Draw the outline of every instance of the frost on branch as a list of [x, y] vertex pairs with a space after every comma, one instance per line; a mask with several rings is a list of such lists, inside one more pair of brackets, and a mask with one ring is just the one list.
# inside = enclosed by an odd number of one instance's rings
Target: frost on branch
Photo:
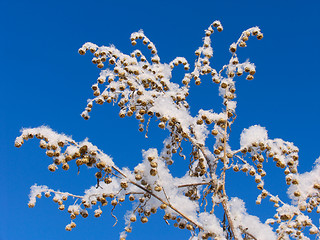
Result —
[[[124, 54], [114, 46], [98, 46], [92, 43], [86, 43], [78, 51], [82, 55], [89, 51], [93, 54], [92, 62], [101, 70], [97, 81], [92, 85], [93, 95], [81, 115], [84, 119], [88, 120], [94, 104], [114, 103], [120, 107], [119, 114], [121, 118], [135, 116], [139, 123], [139, 129], [147, 137], [150, 120], [157, 121], [159, 128], [169, 131], [168, 137], [164, 140], [162, 149], [151, 148], [142, 152], [142, 159], [133, 170], [118, 167], [113, 159], [87, 140], [78, 143], [70, 137], [55, 132], [48, 127], [22, 129], [22, 135], [16, 138], [15, 146], [20, 147], [27, 140], [35, 137], [39, 139], [40, 146], [53, 161], [47, 168], [51, 171], [68, 170], [74, 166], [78, 172], [86, 166], [94, 172], [96, 182], [81, 195], [53, 190], [45, 186], [35, 185], [31, 187], [29, 207], [34, 207], [37, 199], [43, 195], [47, 197], [53, 196], [53, 201], [58, 204], [58, 210], [66, 210], [70, 213], [71, 222], [65, 226], [68, 232], [76, 227], [76, 219], [79, 215], [85, 218], [90, 214], [99, 217], [107, 212], [107, 206], [111, 207], [111, 215], [118, 221], [114, 210], [127, 201], [132, 203], [132, 208], [126, 212], [124, 230], [120, 235], [121, 240], [126, 239], [128, 234], [133, 231], [134, 222], [147, 223], [152, 214], [160, 213], [166, 223], [172, 222], [175, 227], [189, 231], [191, 235], [190, 239], [214, 239], [218, 240], [231, 239], [307, 239], [310, 234], [319, 235], [319, 230], [308, 215], [315, 208], [319, 214], [320, 193], [319, 166], [320, 159], [316, 161], [316, 165], [310, 173], [298, 174], [299, 150], [293, 143], [278, 139], [270, 139], [265, 128], [257, 125], [244, 129], [240, 137], [240, 149], [233, 149], [229, 143], [232, 125], [236, 119], [236, 83], [235, 79], [244, 75], [247, 80], [252, 80], [256, 71], [255, 65], [247, 60], [242, 62], [237, 55], [239, 48], [246, 47], [250, 36], [254, 36], [258, 39], [262, 39], [263, 35], [258, 27], [247, 29], [240, 36], [238, 40], [230, 45], [231, 59], [220, 69], [214, 69], [210, 64], [210, 59], [214, 56], [210, 38], [216, 28], [219, 33], [224, 29], [219, 21], [215, 21], [205, 31], [204, 44], [195, 51], [196, 59], [192, 67], [184, 57], [177, 57], [167, 64], [161, 62], [155, 44], [150, 41], [141, 30], [130, 35], [131, 42], [134, 47], [139, 41], [148, 47], [149, 54], [145, 55], [138, 48], [129, 54]], [[275, 207], [273, 215], [264, 223], [256, 216], [250, 215], [245, 208], [243, 200], [235, 197], [230, 199], [227, 193], [226, 179], [231, 171], [247, 174], [257, 185], [257, 195], [256, 204], [260, 204], [264, 199], [268, 199]], [[209, 79], [218, 86], [219, 94], [222, 98], [223, 110], [219, 112], [201, 109], [193, 117], [190, 112], [188, 98], [191, 80], [197, 85]], [[273, 162], [276, 167], [284, 170], [286, 184], [290, 185], [288, 192], [289, 196], [293, 201], [290, 205], [265, 186], [264, 178], [267, 174], [265, 166], [268, 162]], [[170, 171], [170, 165], [174, 164], [174, 160], [188, 164], [188, 169], [183, 177], [175, 177]], [[172, 81], [174, 69], [181, 65], [186, 72], [180, 83]], [[192, 147], [183, 149], [182, 142], [186, 142]], [[210, 146], [207, 142], [207, 138], [212, 138], [214, 144]]]

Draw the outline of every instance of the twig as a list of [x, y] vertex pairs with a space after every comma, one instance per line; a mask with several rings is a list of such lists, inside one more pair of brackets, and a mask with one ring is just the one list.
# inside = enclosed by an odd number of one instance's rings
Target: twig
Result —
[[117, 223], [118, 222], [117, 217], [113, 214], [113, 210], [114, 210], [116, 206], [112, 206], [114, 207], [112, 208], [111, 213], [112, 217], [114, 217], [116, 221], [113, 226], [114, 227]]
[[178, 188], [186, 187], [193, 186], [204, 185], [208, 185], [212, 183], [208, 182], [205, 182], [203, 183], [197, 183], [189, 184], [179, 185]]

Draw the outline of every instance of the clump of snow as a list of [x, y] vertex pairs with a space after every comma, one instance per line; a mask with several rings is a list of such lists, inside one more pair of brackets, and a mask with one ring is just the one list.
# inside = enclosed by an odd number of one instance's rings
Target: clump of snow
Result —
[[36, 201], [36, 197], [41, 195], [43, 192], [47, 192], [49, 189], [48, 187], [44, 185], [40, 185], [40, 186], [36, 184], [34, 184], [34, 185], [30, 187], [29, 200], [29, 204], [31, 204], [35, 205]]
[[213, 233], [219, 236], [223, 236], [223, 229], [220, 224], [220, 222], [214, 214], [211, 214], [207, 212], [203, 212], [199, 214], [199, 223], [203, 226], [205, 230]]
[[248, 128], [249, 129], [244, 129], [241, 134], [240, 138], [240, 142], [241, 148], [247, 147], [251, 145], [252, 143], [257, 142], [255, 143], [264, 142], [268, 140], [268, 137], [267, 130], [259, 125], [255, 125]]
[[263, 240], [270, 240], [277, 239], [276, 235], [273, 231], [271, 227], [266, 224], [261, 223], [261, 222], [258, 217], [250, 215], [246, 212], [245, 203], [241, 199], [234, 197], [228, 202], [232, 219], [233, 217], [235, 227], [241, 227], [242, 229], [246, 229], [247, 232], [253, 235], [256, 239]]
[[287, 193], [291, 199], [296, 200], [298, 199], [294, 196], [294, 192], [299, 191], [301, 196], [300, 199], [302, 199], [306, 200], [308, 195], [317, 195], [319, 191], [319, 189], [315, 188], [315, 184], [318, 184], [320, 187], [320, 156], [315, 162], [315, 164], [312, 170], [308, 172], [306, 172], [302, 174], [295, 174], [295, 178], [297, 179], [299, 184], [296, 185], [294, 184], [291, 185], [288, 190]]

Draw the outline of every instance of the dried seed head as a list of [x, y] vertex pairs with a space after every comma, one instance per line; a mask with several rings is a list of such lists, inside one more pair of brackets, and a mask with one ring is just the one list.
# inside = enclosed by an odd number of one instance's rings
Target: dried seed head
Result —
[[116, 199], [113, 199], [111, 202], [112, 207], [113, 206], [116, 206], [118, 203]]
[[64, 163], [62, 166], [63, 171], [64, 170], [68, 170], [69, 168], [69, 167], [68, 163]]
[[112, 181], [112, 179], [108, 177], [104, 179], [104, 181], [106, 184], [110, 184]]
[[158, 124], [159, 128], [164, 129], [165, 127], [165, 123], [163, 122], [161, 122]]
[[82, 210], [80, 213], [83, 218], [89, 217], [88, 216], [88, 212], [86, 210]]
[[33, 203], [28, 203], [28, 207], [30, 208], [32, 208], [36, 205]]
[[249, 74], [246, 78], [248, 80], [253, 80], [255, 78], [253, 76]]
[[121, 187], [125, 189], [128, 187], [128, 183], [126, 181], [122, 181], [120, 184]]
[[313, 188], [320, 190], [320, 184], [319, 183], [315, 183], [313, 186]]
[[148, 222], [148, 218], [146, 217], [142, 217], [141, 220], [142, 223], [147, 223]]
[[186, 225], [186, 223], [181, 221], [180, 223], [179, 221], [178, 227], [181, 229], [185, 229]]
[[65, 230], [67, 231], [71, 231], [72, 229], [69, 223], [67, 226], [66, 224]]
[[259, 190], [263, 190], [264, 186], [264, 184], [265, 183], [261, 182], [257, 185], [257, 187]]
[[260, 40], [263, 38], [263, 34], [261, 33], [260, 32], [257, 36], [257, 39]]
[[131, 222], [135, 222], [136, 220], [136, 216], [131, 216], [130, 219]]
[[162, 209], [166, 209], [167, 205], [164, 203], [160, 205], [161, 210]]
[[136, 174], [135, 177], [136, 180], [139, 181], [143, 178], [142, 177], [140, 174]]
[[160, 192], [162, 189], [162, 187], [160, 186], [155, 186], [154, 189], [155, 191]]
[[153, 161], [151, 163], [150, 161], [150, 165], [152, 168], [156, 168], [158, 166], [157, 162]]
[[54, 152], [52, 150], [48, 150], [47, 152], [46, 150], [46, 155], [50, 157], [53, 157], [54, 156]]
[[152, 176], [156, 176], [157, 172], [157, 170], [153, 168], [150, 170], [150, 175]]
[[95, 175], [97, 179], [103, 178], [102, 177], [102, 173], [100, 172], [96, 172]]
[[214, 129], [211, 131], [212, 136], [213, 134], [215, 137], [218, 133], [218, 131]]
[[102, 210], [100, 208], [96, 210], [95, 209], [94, 216], [98, 218], [99, 217], [101, 216], [102, 212]]
[[48, 166], [48, 170], [52, 172], [54, 172], [56, 169], [56, 165], [55, 164], [51, 164]]

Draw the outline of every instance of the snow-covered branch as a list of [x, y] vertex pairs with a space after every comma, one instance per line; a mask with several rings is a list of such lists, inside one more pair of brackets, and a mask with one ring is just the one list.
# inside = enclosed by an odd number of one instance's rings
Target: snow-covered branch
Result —
[[[314, 169], [304, 174], [299, 174], [298, 169], [299, 160], [298, 149], [293, 143], [278, 139], [269, 139], [266, 129], [256, 124], [241, 132], [239, 149], [232, 149], [230, 142], [231, 128], [236, 119], [236, 85], [235, 78], [246, 74], [246, 80], [252, 80], [256, 71], [255, 65], [247, 60], [241, 63], [237, 53], [239, 47], [246, 47], [250, 36], [254, 36], [259, 40], [264, 37], [258, 27], [249, 28], [242, 33], [237, 41], [231, 44], [229, 48], [231, 55], [229, 60], [219, 71], [210, 66], [210, 59], [214, 56], [210, 38], [216, 28], [219, 33], [224, 29], [219, 21], [215, 21], [206, 29], [202, 46], [195, 51], [197, 57], [193, 69], [184, 57], [177, 57], [167, 64], [161, 61], [154, 43], [141, 30], [131, 34], [130, 40], [133, 46], [141, 41], [150, 52], [144, 55], [142, 50], [137, 49], [129, 54], [123, 53], [114, 46], [98, 46], [92, 43], [85, 43], [78, 51], [82, 55], [89, 51], [93, 54], [92, 62], [101, 70], [97, 81], [92, 85], [93, 95], [81, 115], [87, 121], [94, 104], [114, 103], [120, 107], [119, 115], [121, 118], [134, 116], [139, 122], [139, 130], [147, 135], [150, 121], [157, 121], [159, 128], [167, 130], [169, 135], [163, 142], [163, 149], [150, 148], [142, 151], [142, 158], [132, 170], [118, 167], [112, 158], [86, 139], [78, 143], [70, 137], [56, 132], [45, 126], [23, 129], [21, 135], [15, 139], [15, 147], [21, 147], [24, 142], [35, 137], [39, 139], [40, 146], [53, 161], [47, 167], [53, 173], [61, 167], [64, 171], [75, 166], [78, 172], [86, 166], [95, 173], [96, 181], [81, 195], [53, 190], [46, 186], [36, 184], [31, 187], [29, 207], [35, 207], [37, 198], [53, 196], [53, 201], [58, 204], [60, 210], [67, 209], [72, 220], [65, 228], [70, 232], [76, 225], [75, 220], [78, 215], [86, 218], [92, 211], [95, 217], [100, 217], [109, 201], [112, 207], [111, 214], [117, 220], [113, 210], [127, 200], [132, 203], [132, 209], [126, 213], [124, 230], [120, 235], [120, 239], [124, 240], [132, 230], [132, 223], [138, 220], [146, 224], [151, 214], [161, 212], [165, 221], [173, 221], [175, 227], [190, 231], [192, 239], [257, 239], [309, 239], [310, 234], [316, 234], [319, 238], [319, 229], [308, 215], [315, 209], [320, 213], [320, 159], [316, 161]], [[263, 199], [268, 198], [274, 204], [275, 214], [264, 223], [256, 216], [250, 215], [246, 210], [244, 201], [236, 197], [230, 198], [226, 184], [226, 180], [232, 170], [236, 172], [242, 172], [253, 177], [259, 191], [256, 202], [260, 205]], [[188, 99], [191, 79], [194, 79], [196, 85], [200, 85], [206, 74], [218, 85], [223, 107], [222, 112], [200, 109], [194, 117], [190, 112]], [[267, 174], [265, 166], [269, 159], [274, 161], [276, 166], [284, 170], [285, 181], [289, 186], [288, 195], [292, 202], [288, 203], [265, 186], [264, 178]], [[170, 167], [178, 157], [185, 159], [190, 156], [186, 173], [183, 177], [177, 177], [170, 171]], [[172, 81], [173, 71], [180, 63], [186, 72], [180, 84]], [[182, 145], [183, 140], [191, 147], [184, 149]], [[213, 139], [214, 145], [207, 144], [209, 137]], [[218, 214], [215, 208], [221, 208], [223, 215]], [[304, 231], [308, 226], [309, 232]]]

